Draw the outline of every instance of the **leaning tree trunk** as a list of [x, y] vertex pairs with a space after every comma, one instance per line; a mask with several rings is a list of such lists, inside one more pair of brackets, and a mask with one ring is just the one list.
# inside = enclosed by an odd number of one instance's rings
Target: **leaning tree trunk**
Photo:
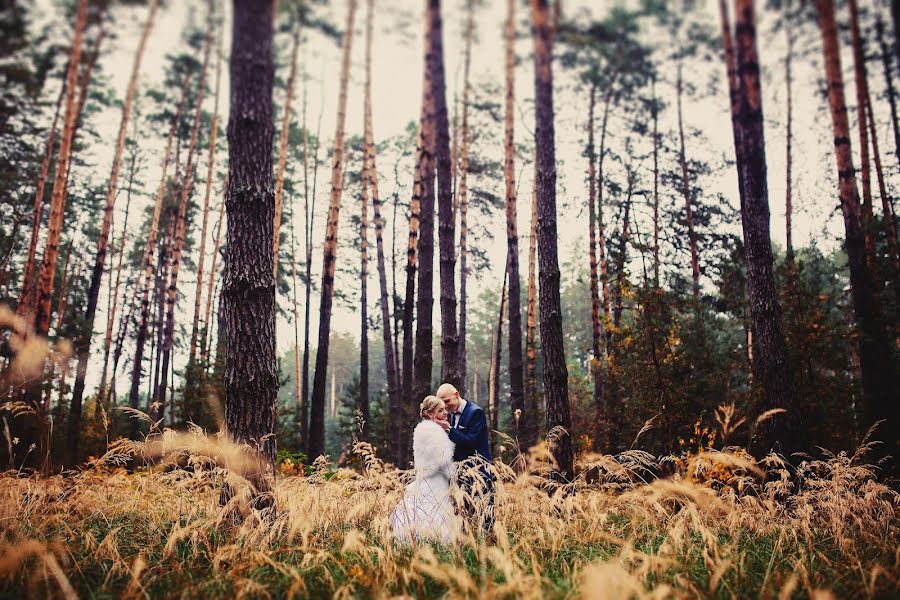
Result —
[[458, 348], [461, 380], [460, 390], [467, 390], [467, 292], [468, 270], [468, 181], [469, 157], [469, 133], [468, 110], [470, 87], [471, 52], [474, 24], [473, 0], [466, 0], [466, 23], [464, 48], [461, 132], [461, 144], [457, 194], [459, 210], [460, 227], [459, 250], [460, 277], [459, 300], [459, 344]]
[[202, 222], [200, 239], [199, 256], [197, 267], [197, 280], [195, 294], [194, 314], [192, 322], [188, 364], [193, 365], [195, 361], [197, 344], [199, 332], [199, 321], [203, 287], [210, 197], [213, 187], [216, 148], [218, 128], [220, 82], [224, 31], [220, 29], [219, 36], [219, 45], [217, 53], [214, 100], [214, 110], [210, 127], [210, 134]]
[[[233, 442], [255, 446], [267, 463], [274, 463], [276, 448], [275, 432], [278, 388], [275, 336], [275, 291], [272, 250], [274, 207], [272, 152], [274, 131], [273, 118], [273, 100], [272, 5], [251, 0], [233, 0], [232, 52], [230, 62], [230, 111], [228, 128], [229, 176], [225, 199], [228, 229], [223, 287], [222, 291], [227, 359], [225, 363], [225, 432]], [[258, 492], [269, 491], [263, 476], [266, 467], [259, 463], [248, 475]]]
[[293, 40], [289, 75], [287, 83], [286, 95], [279, 141], [278, 161], [275, 178], [275, 208], [273, 242], [273, 273], [277, 281], [279, 262], [280, 228], [281, 228], [284, 180], [284, 174], [287, 155], [287, 148], [292, 114], [291, 109], [291, 103], [293, 96], [295, 81], [298, 51], [300, 40], [300, 26], [294, 25]]
[[[151, 420], [157, 420], [165, 414], [166, 392], [170, 364], [174, 362], [172, 356], [174, 347], [175, 307], [177, 300], [177, 287], [187, 227], [187, 207], [193, 190], [194, 172], [193, 164], [202, 117], [202, 106], [205, 95], [207, 73], [212, 44], [214, 4], [210, 0], [208, 7], [208, 26], [204, 48], [204, 58], [201, 68], [196, 101], [196, 106], [178, 207], [174, 243], [172, 254], [170, 279], [166, 292], [166, 311], [162, 360], [162, 376], [159, 396], [150, 411]], [[171, 400], [174, 404], [174, 392]], [[171, 382], [174, 386], [174, 375]]]
[[564, 351], [560, 291], [560, 275], [557, 243], [556, 174], [552, 65], [552, 36], [547, 0], [532, 0], [532, 31], [534, 43], [536, 175], [538, 224], [538, 247], [540, 270], [540, 323], [542, 346], [544, 354], [544, 383], [547, 412], [547, 429], [556, 466], [553, 476], [564, 481], [571, 480], [574, 474], [572, 465], [573, 457], [569, 408], [567, 370]]
[[867, 97], [867, 120], [873, 146], [873, 158], [882, 206], [884, 224], [890, 257], [894, 268], [893, 278], [896, 297], [896, 310], [900, 312], [900, 250], [897, 238], [891, 199], [886, 186], [884, 171], [878, 144], [877, 130], [872, 107], [871, 98]]
[[[421, 189], [419, 213], [418, 264], [417, 283], [415, 353], [413, 364], [413, 381], [412, 395], [406, 399], [411, 408], [418, 404], [418, 400], [431, 393], [433, 360], [432, 347], [433, 325], [432, 321], [433, 303], [435, 174], [435, 149], [436, 141], [434, 73], [432, 69], [434, 37], [431, 30], [435, 25], [434, 7], [433, 0], [426, 2], [425, 27], [425, 65], [421, 130], [422, 140], [421, 171], [420, 177]], [[404, 448], [404, 461], [408, 458], [410, 448]]]
[[319, 321], [318, 343], [311, 404], [309, 447], [309, 455], [312, 459], [324, 453], [325, 401], [327, 378], [329, 342], [333, 300], [338, 228], [341, 197], [343, 189], [343, 167], [344, 125], [346, 110], [350, 55], [352, 43], [354, 18], [357, 5], [356, 0], [349, 0], [347, 17], [342, 48], [342, 62], [335, 136], [332, 157], [332, 170], [331, 193], [323, 255], [323, 264]]
[[602, 321], [598, 274], [597, 246], [596, 207], [595, 201], [596, 193], [596, 165], [594, 141], [594, 116], [596, 84], [592, 83], [590, 90], [587, 131], [588, 135], [587, 149], [588, 165], [589, 244], [589, 255], [592, 337], [592, 355], [590, 364], [593, 386], [593, 398], [595, 413], [593, 440], [593, 450], [599, 452], [609, 448], [605, 439], [605, 429], [604, 425], [607, 410], [604, 402], [603, 389], [603, 365], [605, 358], [602, 352]]
[[[509, 324], [509, 360], [510, 406], [513, 413], [521, 415], [524, 408], [524, 382], [522, 344], [521, 304], [517, 223], [517, 205], [515, 178], [514, 116], [515, 14], [516, 0], [507, 0], [505, 64], [505, 195], [506, 223], [509, 282], [508, 316]], [[516, 438], [520, 435], [519, 420], [514, 418]]]
[[139, 404], [140, 386], [144, 348], [149, 328], [151, 304], [150, 297], [154, 258], [159, 231], [159, 225], [167, 183], [167, 172], [171, 157], [172, 144], [176, 134], [187, 97], [191, 75], [185, 75], [181, 91], [181, 97], [169, 131], [162, 162], [160, 181], [156, 195], [154, 209], [146, 246], [138, 276], [143, 276], [140, 317], [136, 337], [129, 395], [131, 408], [137, 408]]
[[391, 327], [391, 318], [384, 249], [382, 207], [383, 203], [378, 190], [378, 180], [374, 139], [371, 94], [371, 55], [374, 0], [367, 0], [366, 29], [366, 71], [364, 109], [364, 157], [363, 198], [370, 194], [372, 199], [376, 244], [376, 259], [379, 282], [382, 323], [382, 334], [384, 347], [387, 383], [389, 414], [401, 415], [402, 408], [397, 363]]
[[880, 53], [885, 81], [885, 87], [891, 114], [891, 121], [895, 144], [895, 156], [899, 166], [900, 164], [900, 119], [898, 119], [898, 113], [896, 95], [894, 85], [892, 61], [888, 50], [888, 46], [884, 38], [884, 25], [879, 11], [876, 11], [876, 33], [879, 45]]
[[[762, 102], [753, 0], [735, 0], [735, 15], [737, 51], [737, 77], [728, 79], [738, 86], [732, 92], [732, 118], [736, 126], [734, 138], [740, 178], [741, 209], [745, 259], [753, 338], [755, 346], [753, 371], [755, 384], [761, 388], [765, 411], [780, 409], [787, 411], [763, 421], [756, 429], [754, 444], [760, 456], [774, 450], [786, 454], [802, 448], [803, 431], [795, 404], [794, 392], [773, 269], [773, 258], [771, 244]], [[727, 15], [723, 13], [723, 20], [727, 22]]]
[[895, 442], [884, 448], [884, 453], [896, 453], [898, 425], [897, 403], [893, 397], [891, 378], [891, 347], [885, 330], [882, 326], [881, 312], [875, 297], [875, 282], [867, 264], [859, 201], [853, 164], [841, 66], [833, 0], [817, 0], [819, 23], [822, 35], [824, 60], [838, 176], [840, 202], [846, 231], [845, 246], [850, 274], [851, 293], [859, 336], [860, 362], [865, 412], [869, 424], [883, 419], [887, 421], [875, 435]]
[[88, 292], [82, 333], [78, 340], [76, 374], [69, 416], [67, 434], [67, 452], [71, 465], [78, 462], [78, 448], [80, 436], [81, 411], [86, 375], [97, 305], [103, 276], [113, 213], [118, 192], [118, 177], [122, 159], [133, 101], [137, 90], [137, 83], [146, 42], [152, 29], [158, 5], [158, 0], [153, 0], [135, 55], [122, 112], [112, 164], [95, 258]]
[[441, 332], [441, 381], [450, 383], [459, 388], [461, 384], [461, 376], [459, 360], [459, 339], [457, 327], [457, 302], [455, 290], [455, 223], [453, 206], [448, 114], [446, 100], [441, 4], [440, 0], [428, 0], [427, 18], [431, 18], [429, 56], [429, 72], [435, 120], [434, 155], [436, 166], [438, 217]]

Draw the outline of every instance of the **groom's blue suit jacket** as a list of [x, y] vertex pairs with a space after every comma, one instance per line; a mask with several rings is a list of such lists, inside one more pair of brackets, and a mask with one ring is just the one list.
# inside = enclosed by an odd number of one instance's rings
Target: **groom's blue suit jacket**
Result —
[[488, 461], [492, 460], [490, 449], [487, 421], [485, 413], [482, 408], [472, 402], [467, 400], [459, 419], [457, 427], [449, 429], [449, 438], [455, 443], [454, 461], [459, 462], [467, 459], [477, 454]]

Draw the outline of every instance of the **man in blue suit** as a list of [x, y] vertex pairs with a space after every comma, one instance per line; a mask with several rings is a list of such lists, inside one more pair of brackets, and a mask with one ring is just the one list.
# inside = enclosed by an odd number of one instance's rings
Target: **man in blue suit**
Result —
[[489, 434], [486, 415], [482, 408], [470, 401], [463, 399], [453, 384], [445, 383], [438, 388], [436, 396], [444, 402], [448, 412], [448, 421], [439, 423], [446, 429], [449, 437], [455, 444], [454, 461], [460, 464], [458, 470], [459, 484], [465, 494], [462, 511], [472, 525], [479, 525], [485, 534], [491, 534], [493, 525], [494, 493], [494, 477], [491, 466], [492, 460], [490, 449]]

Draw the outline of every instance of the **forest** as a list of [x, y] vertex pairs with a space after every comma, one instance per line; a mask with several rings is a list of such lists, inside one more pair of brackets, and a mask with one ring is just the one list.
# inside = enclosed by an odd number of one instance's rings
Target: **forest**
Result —
[[[900, 194], [900, 0], [423, 0], [0, 0], [0, 597], [583, 597], [587, 598], [894, 597], [900, 586], [900, 234], [894, 198]], [[388, 515], [422, 475], [417, 438], [427, 398], [446, 382], [485, 416], [491, 473], [488, 529], [467, 525], [453, 544], [424, 539], [399, 544]], [[470, 490], [457, 481], [451, 500], [460, 518], [469, 518]]]

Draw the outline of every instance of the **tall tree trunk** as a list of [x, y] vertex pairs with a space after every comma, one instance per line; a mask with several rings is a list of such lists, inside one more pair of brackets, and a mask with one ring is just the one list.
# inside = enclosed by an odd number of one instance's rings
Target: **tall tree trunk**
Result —
[[528, 277], [525, 355], [525, 413], [523, 417], [522, 434], [520, 441], [520, 448], [528, 449], [537, 443], [538, 435], [538, 414], [537, 361], [536, 335], [537, 323], [536, 315], [537, 309], [536, 261], [537, 239], [537, 217], [536, 186], [532, 185], [531, 219], [528, 258]]
[[884, 448], [885, 453], [895, 453], [897, 449], [898, 416], [896, 403], [893, 398], [891, 380], [891, 349], [875, 296], [875, 282], [867, 265], [858, 194], [852, 160], [849, 125], [847, 117], [833, 0], [817, 0], [819, 23], [822, 35], [824, 61], [832, 120], [840, 199], [846, 233], [845, 245], [850, 273], [851, 291], [859, 337], [863, 395], [867, 420], [870, 424], [882, 419], [888, 420], [876, 435], [895, 442]]
[[593, 398], [595, 413], [593, 440], [593, 449], [598, 452], [607, 448], [604, 423], [606, 416], [606, 408], [603, 395], [603, 365], [605, 358], [602, 353], [602, 321], [598, 274], [597, 248], [596, 195], [596, 162], [594, 140], [594, 116], [596, 84], [591, 82], [587, 130], [588, 138], [586, 155], [588, 159], [588, 194], [589, 216], [589, 259], [592, 331], [592, 353], [590, 368], [593, 384]]
[[615, 297], [613, 309], [613, 329], [618, 332], [620, 328], [623, 309], [623, 296], [625, 281], [625, 268], [627, 261], [627, 248], [630, 231], [630, 217], [631, 205], [636, 177], [636, 173], [626, 165], [628, 181], [625, 202], [623, 210], [622, 230], [619, 240], [619, 245], [616, 268], [616, 278]]
[[[517, 223], [517, 205], [515, 178], [514, 111], [515, 17], [516, 0], [507, 0], [507, 19], [505, 29], [505, 157], [505, 197], [507, 242], [509, 282], [508, 317], [509, 321], [509, 359], [510, 405], [513, 414], [521, 414], [524, 409], [524, 381], [522, 343], [521, 302]], [[516, 438], [520, 435], [519, 420], [514, 418]]]
[[98, 404], [105, 404], [107, 399], [107, 389], [108, 366], [116, 315], [118, 311], [118, 300], [127, 234], [128, 221], [135, 177], [137, 168], [138, 147], [136, 136], [134, 140], [135, 145], [132, 153], [129, 171], [129, 177], [126, 200], [126, 206], [122, 231], [119, 242], [118, 257], [116, 271], [115, 284], [110, 295], [106, 334], [104, 338], [104, 356], [99, 394], [98, 395]]
[[129, 395], [131, 407], [136, 409], [139, 405], [140, 385], [144, 348], [148, 332], [150, 316], [150, 304], [151, 280], [153, 273], [153, 263], [158, 238], [159, 226], [166, 188], [168, 184], [167, 172], [171, 157], [172, 144], [176, 134], [187, 97], [191, 76], [187, 73], [182, 84], [181, 95], [168, 135], [162, 162], [160, 183], [157, 189], [153, 214], [146, 247], [138, 277], [143, 276], [143, 281], [140, 317], [136, 337]]
[[544, 383], [547, 411], [547, 428], [557, 469], [553, 477], [570, 481], [574, 474], [572, 465], [573, 455], [569, 409], [567, 371], [564, 352], [560, 290], [560, 276], [557, 244], [556, 175], [552, 65], [553, 30], [549, 18], [547, 0], [531, 0], [532, 14], [532, 30], [534, 43], [536, 175], [538, 224], [538, 249], [540, 265], [540, 322], [542, 346], [544, 354]]
[[122, 111], [104, 207], [104, 211], [87, 298], [83, 328], [77, 344], [77, 365], [67, 431], [67, 454], [69, 458], [69, 464], [77, 464], [79, 460], [79, 447], [82, 402], [97, 305], [103, 276], [110, 232], [115, 204], [118, 193], [118, 177], [123, 155], [132, 105], [137, 89], [137, 83], [146, 42], [152, 29], [158, 5], [158, 0], [152, 0], [149, 11], [135, 55]]
[[194, 314], [192, 323], [188, 365], [194, 365], [196, 354], [196, 348], [199, 332], [199, 323], [203, 286], [209, 211], [209, 203], [215, 175], [215, 159], [218, 129], [220, 82], [224, 32], [222, 27], [219, 32], [219, 42], [217, 51], [214, 99], [214, 110], [210, 127], [210, 134], [202, 222], [200, 240], [199, 257], [197, 267], [197, 282], [195, 292]]
[[891, 121], [895, 145], [895, 156], [899, 166], [900, 164], [900, 119], [898, 119], [898, 113], [896, 95], [894, 85], [892, 63], [887, 44], [884, 38], [884, 24], [881, 17], [880, 11], [875, 10], [876, 26], [876, 33], [879, 45], [885, 83], [886, 94], [888, 99], [891, 115]]
[[786, 109], [786, 159], [785, 221], [786, 235], [786, 249], [789, 260], [793, 259], [792, 226], [792, 200], [793, 178], [792, 174], [793, 110], [792, 72], [793, 50], [794, 45], [793, 18], [791, 11], [791, 1], [787, 0], [785, 7], [785, 27], [787, 43], [787, 49], [785, 59], [785, 75], [786, 97], [787, 104]]
[[[507, 309], [509, 271], [507, 268], [504, 272], [504, 277], [500, 300], [496, 329], [492, 338], [492, 347], [489, 374], [489, 393], [490, 437], [493, 442], [493, 432], [499, 429], [500, 371], [502, 356], [503, 328], [504, 314]], [[514, 420], [517, 420], [514, 412]]]
[[[205, 369], [209, 354], [207, 350], [207, 345], [211, 337], [211, 311], [216, 283], [217, 271], [217, 262], [221, 245], [222, 234], [224, 227], [224, 220], [225, 206], [223, 201], [219, 208], [219, 216], [217, 220], [216, 231], [214, 238], [213, 252], [211, 256], [210, 275], [207, 290], [207, 298], [203, 324], [203, 336], [201, 342], [201, 351], [200, 360], [204, 365]], [[224, 188], [227, 189], [227, 176]]]
[[63, 128], [58, 155], [52, 195], [47, 237], [40, 271], [36, 302], [35, 333], [40, 336], [45, 336], [49, 330], [52, 294], [62, 228], [63, 213], [66, 201], [66, 179], [77, 117], [75, 98], [77, 75], [81, 56], [82, 44], [87, 18], [87, 0], [79, 0], [66, 80], [66, 93]]
[[700, 317], [701, 312], [700, 301], [700, 282], [699, 255], [696, 234], [694, 228], [692, 194], [686, 156], [684, 128], [682, 109], [683, 83], [682, 66], [679, 61], [677, 68], [676, 92], [677, 96], [677, 114], [680, 145], [679, 146], [679, 161], [682, 178], [682, 192], [685, 203], [685, 212], [688, 231], [688, 241], [690, 250], [693, 286], [693, 294], [697, 319], [698, 329], [701, 322]]
[[434, 104], [435, 131], [434, 156], [436, 167], [438, 216], [441, 329], [441, 381], [450, 383], [459, 388], [461, 384], [461, 374], [459, 360], [459, 339], [457, 327], [457, 302], [455, 288], [455, 267], [456, 261], [455, 238], [448, 114], [446, 100], [441, 4], [440, 0], [429, 0], [427, 14], [431, 20], [429, 34], [431, 38], [429, 70]]
[[461, 129], [461, 145], [457, 192], [460, 220], [459, 257], [460, 264], [459, 313], [459, 344], [458, 348], [461, 379], [460, 389], [467, 390], [467, 293], [468, 271], [468, 188], [469, 148], [469, 131], [468, 112], [469, 104], [471, 53], [474, 23], [474, 0], [467, 0], [463, 68], [463, 83]]
[[20, 294], [16, 313], [21, 316], [30, 315], [34, 310], [34, 299], [36, 288], [34, 279], [35, 271], [35, 259], [41, 224], [46, 183], [55, 146], [60, 110], [66, 90], [66, 80], [61, 87], [57, 100], [54, 116], [48, 137], [34, 199], [34, 205], [32, 213], [32, 227]]
[[659, 143], [660, 138], [658, 129], [659, 113], [658, 99], [656, 95], [656, 79], [654, 74], [652, 81], [652, 97], [653, 143], [653, 259], [654, 287], [658, 292], [660, 285], [659, 230]]
[[[275, 286], [272, 254], [274, 211], [272, 152], [274, 131], [272, 106], [274, 66], [272, 48], [272, 5], [248, 0], [233, 0], [234, 13], [230, 67], [231, 102], [228, 128], [229, 176], [225, 198], [228, 228], [223, 292], [226, 357], [225, 368], [225, 429], [231, 441], [254, 445], [269, 464], [274, 463], [276, 448], [275, 434], [278, 387], [275, 335]], [[261, 463], [250, 475], [250, 480], [259, 492], [269, 491], [263, 475], [265, 468]], [[271, 503], [258, 498], [257, 505]]]
[[164, 413], [166, 405], [166, 385], [168, 381], [170, 362], [174, 366], [172, 355], [174, 347], [175, 327], [175, 307], [177, 300], [177, 288], [182, 256], [187, 230], [187, 208], [193, 191], [194, 175], [194, 159], [202, 117], [202, 104], [205, 96], [207, 73], [211, 51], [214, 23], [213, 19], [214, 11], [213, 0], [208, 1], [208, 21], [203, 60], [198, 85], [195, 112], [178, 206], [170, 278], [166, 292], [166, 310], [163, 351], [162, 356], [162, 383], [159, 396], [150, 415], [153, 420], [158, 420]]
[[[415, 356], [413, 363], [413, 383], [412, 394], [408, 399], [411, 409], [422, 398], [431, 392], [433, 359], [432, 349], [433, 327], [432, 319], [433, 303], [435, 185], [436, 107], [433, 65], [434, 41], [432, 30], [440, 16], [433, 15], [435, 8], [432, 0], [427, 0], [425, 14], [425, 57], [421, 130], [423, 151], [421, 157], [418, 256], [416, 311]], [[409, 456], [409, 448], [405, 448], [404, 462]]]
[[889, 193], [887, 189], [881, 157], [879, 150], [876, 126], [871, 98], [867, 96], [867, 120], [873, 146], [873, 156], [876, 174], [882, 206], [884, 226], [885, 227], [889, 253], [894, 269], [894, 289], [897, 296], [896, 309], [900, 312], [900, 249], [898, 245], [894, 214]]
[[312, 394], [309, 443], [309, 455], [312, 459], [324, 453], [325, 400], [331, 318], [333, 299], [338, 227], [341, 198], [343, 187], [343, 165], [344, 125], [346, 110], [350, 55], [353, 35], [353, 25], [357, 4], [356, 0], [349, 0], [347, 17], [342, 48], [342, 59], [336, 128], [332, 157], [331, 195], [324, 248], [317, 356]]
[[605, 172], [604, 167], [609, 112], [614, 94], [615, 79], [609, 84], [604, 101], [604, 111], [601, 126], [601, 136], [599, 154], [597, 161], [597, 187], [596, 191], [597, 201], [596, 217], [597, 221], [597, 244], [600, 273], [600, 279], [601, 297], [604, 315], [605, 347], [607, 357], [611, 357], [613, 353], [613, 334], [611, 314], [611, 303], [609, 287], [609, 272], [606, 251], [606, 241], [603, 209], [604, 205]]
[[[406, 431], [408, 425], [412, 423], [414, 417], [415, 397], [413, 393], [414, 372], [413, 333], [414, 308], [416, 300], [415, 289], [418, 265], [418, 246], [421, 221], [421, 202], [424, 188], [423, 175], [426, 156], [424, 133], [420, 125], [417, 144], [413, 190], [410, 205], [409, 227], [407, 253], [406, 277], [402, 324], [403, 340], [402, 357], [401, 394], [403, 409], [396, 417], [399, 421], [392, 420], [395, 443], [394, 451], [390, 453], [397, 466], [402, 468], [409, 451], [409, 435]], [[427, 80], [423, 94], [422, 125], [426, 117], [428, 97]]]
[[376, 261], [379, 281], [381, 314], [388, 394], [388, 413], [400, 415], [402, 410], [397, 362], [391, 327], [391, 316], [385, 259], [383, 235], [384, 223], [382, 213], [383, 202], [378, 191], [378, 179], [374, 139], [371, 94], [371, 55], [374, 0], [367, 0], [366, 29], [366, 73], [364, 107], [364, 131], [365, 145], [363, 191], [363, 201], [369, 193], [372, 199], [376, 244]]
[[777, 414], [761, 423], [755, 432], [756, 439], [752, 441], [760, 456], [773, 449], [786, 454], [803, 447], [803, 431], [795, 404], [794, 391], [775, 284], [770, 233], [762, 102], [753, 0], [735, 0], [737, 55], [737, 94], [737, 102], [731, 102], [739, 110], [731, 115], [737, 126], [735, 140], [741, 186], [741, 208], [745, 258], [752, 325], [754, 384], [760, 387], [764, 398], [763, 410], [783, 409], [787, 413]]
[[273, 272], [277, 282], [279, 259], [280, 232], [282, 216], [282, 201], [284, 186], [284, 174], [287, 155], [287, 147], [291, 121], [291, 103], [293, 96], [301, 29], [299, 25], [293, 25], [293, 40], [289, 75], [287, 83], [286, 95], [279, 141], [278, 161], [275, 178], [275, 205], [273, 251]]
[[866, 107], [866, 99], [868, 95], [868, 85], [865, 61], [865, 51], [860, 33], [857, 0], [848, 0], [854, 68], [854, 78], [857, 106], [857, 121], [860, 144], [860, 175], [862, 183], [862, 221], [867, 257], [870, 263], [870, 269], [874, 265], [875, 245], [873, 225], [873, 205], [871, 185], [871, 167], [870, 162]]

